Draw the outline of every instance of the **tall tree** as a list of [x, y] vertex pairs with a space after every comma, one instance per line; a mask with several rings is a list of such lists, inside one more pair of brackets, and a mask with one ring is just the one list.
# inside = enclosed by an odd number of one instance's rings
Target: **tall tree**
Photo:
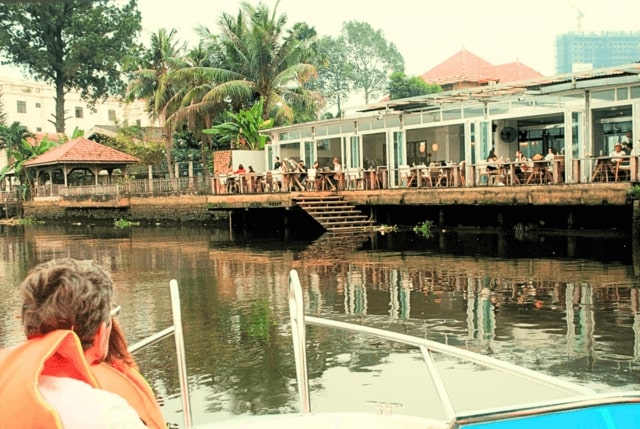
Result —
[[363, 91], [365, 103], [369, 103], [372, 98], [386, 92], [388, 84], [388, 77], [394, 72], [404, 72], [404, 60], [394, 43], [387, 41], [381, 30], [374, 30], [370, 24], [364, 22], [350, 21], [343, 24], [341, 35], [346, 42], [348, 61], [354, 68], [353, 83], [354, 89]]
[[329, 36], [326, 36], [316, 42], [315, 47], [315, 63], [318, 70], [317, 78], [312, 81], [312, 88], [317, 89], [324, 97], [326, 104], [337, 106], [337, 113], [336, 118], [340, 116], [343, 104], [348, 100], [355, 79], [353, 66], [349, 61], [347, 53], [347, 46], [344, 37], [333, 38]]
[[397, 99], [442, 92], [442, 89], [440, 85], [428, 84], [419, 77], [407, 77], [404, 73], [398, 72], [394, 72], [389, 79], [388, 91], [390, 99]]
[[137, 8], [137, 0], [120, 1], [110, 0], [57, 0], [57, 1], [0, 3], [0, 52], [7, 58], [1, 63], [14, 65], [24, 68], [34, 79], [54, 85], [56, 92], [55, 126], [58, 133], [65, 132], [65, 95], [72, 89], [78, 90], [83, 98], [91, 106], [97, 101], [122, 90], [121, 65], [126, 59], [141, 28], [141, 16]]
[[167, 117], [174, 113], [180, 105], [176, 100], [176, 95], [180, 90], [171, 83], [169, 77], [169, 71], [185, 66], [181, 56], [184, 56], [185, 44], [179, 40], [176, 29], [168, 30], [163, 28], [151, 35], [149, 48], [143, 48], [140, 58], [126, 91], [126, 99], [130, 101], [142, 99], [147, 101], [147, 111], [151, 119], [158, 121], [164, 129], [167, 163], [170, 177], [173, 177], [172, 146], [172, 138], [173, 130], [170, 122], [166, 121]]

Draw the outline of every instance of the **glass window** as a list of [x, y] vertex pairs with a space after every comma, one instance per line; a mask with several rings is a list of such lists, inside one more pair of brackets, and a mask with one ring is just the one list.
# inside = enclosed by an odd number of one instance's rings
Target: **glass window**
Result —
[[83, 118], [83, 108], [81, 107], [75, 107], [75, 117], [78, 118]]
[[108, 110], [108, 120], [111, 121], [115, 121], [116, 119], [115, 110]]
[[17, 113], [27, 113], [26, 105], [26, 101], [17, 101]]
[[593, 91], [592, 94], [592, 98], [595, 99], [613, 101], [615, 100], [615, 94], [613, 89], [609, 90], [599, 91]]
[[617, 88], [617, 100], [627, 100], [628, 98], [628, 89], [627, 87]]

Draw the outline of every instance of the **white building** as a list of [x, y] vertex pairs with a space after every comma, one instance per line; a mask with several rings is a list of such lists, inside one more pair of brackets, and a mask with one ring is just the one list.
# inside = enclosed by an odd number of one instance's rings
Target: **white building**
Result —
[[[55, 87], [46, 84], [32, 81], [0, 77], [0, 92], [7, 125], [17, 122], [27, 127], [30, 132], [37, 133], [55, 133]], [[95, 105], [95, 110], [91, 109], [86, 102], [81, 99], [79, 92], [73, 91], [66, 94], [65, 101], [66, 118], [65, 123], [65, 134], [70, 137], [75, 129], [87, 131], [96, 126], [122, 124], [126, 123], [143, 127], [158, 126], [155, 122], [151, 121], [145, 110], [145, 104], [142, 100], [126, 104], [114, 97], [108, 99]]]

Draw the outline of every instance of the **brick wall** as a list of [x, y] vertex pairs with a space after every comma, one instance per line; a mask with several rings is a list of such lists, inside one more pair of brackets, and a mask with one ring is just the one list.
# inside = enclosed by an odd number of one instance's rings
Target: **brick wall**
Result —
[[232, 162], [232, 150], [224, 150], [222, 151], [215, 151], [213, 154], [213, 174], [216, 175], [223, 173], [226, 173], [228, 165]]

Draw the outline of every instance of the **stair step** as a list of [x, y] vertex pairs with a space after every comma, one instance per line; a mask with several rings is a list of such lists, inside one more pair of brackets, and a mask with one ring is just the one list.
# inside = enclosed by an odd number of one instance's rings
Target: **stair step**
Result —
[[366, 216], [351, 204], [344, 200], [342, 196], [336, 195], [335, 196], [299, 197], [292, 200], [300, 207], [311, 216], [328, 231], [337, 232], [353, 232], [364, 231], [365, 228], [375, 225], [374, 221]]
[[329, 201], [331, 202], [323, 201], [319, 201], [317, 202], [302, 202], [304, 203], [297, 202], [297, 206], [298, 205], [302, 207], [322, 207], [343, 206], [348, 206], [352, 207], [352, 205], [346, 202], [342, 201]]
[[333, 221], [327, 222], [323, 221], [319, 223], [326, 225], [336, 226], [337, 225], [370, 225], [374, 224], [370, 221], [364, 220], [360, 220], [362, 221]]
[[359, 211], [355, 210], [316, 210], [310, 211], [312, 210], [307, 210], [308, 213], [314, 215], [314, 216], [319, 215], [319, 216], [327, 214], [329, 215], [333, 214], [352, 215], [356, 215], [363, 214]]

